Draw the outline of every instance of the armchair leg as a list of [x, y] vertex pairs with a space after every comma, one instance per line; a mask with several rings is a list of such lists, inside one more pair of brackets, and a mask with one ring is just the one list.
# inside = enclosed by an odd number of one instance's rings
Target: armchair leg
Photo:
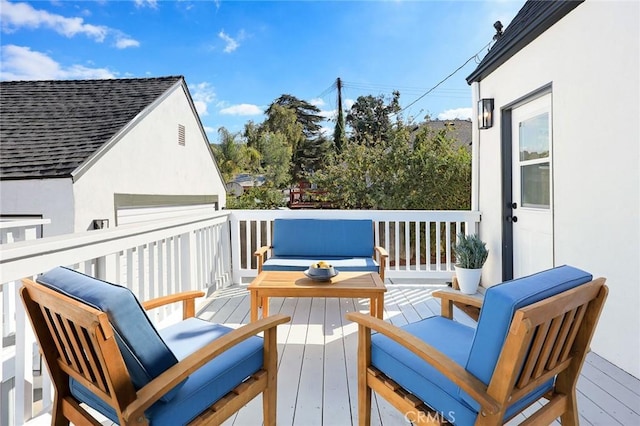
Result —
[[264, 426], [276, 426], [277, 404], [277, 352], [277, 336], [276, 327], [264, 331], [264, 361], [267, 372], [267, 385], [263, 392], [263, 422]]
[[358, 410], [359, 426], [370, 426], [371, 420], [371, 405], [372, 391], [368, 384], [367, 371], [370, 363], [371, 343], [371, 330], [359, 324], [358, 339], [359, 339], [358, 346]]
[[358, 412], [359, 426], [370, 426], [371, 422], [371, 402], [372, 394], [371, 389], [366, 384], [366, 378], [362, 379], [360, 374], [359, 381], [365, 381], [364, 388], [359, 382], [358, 389]]

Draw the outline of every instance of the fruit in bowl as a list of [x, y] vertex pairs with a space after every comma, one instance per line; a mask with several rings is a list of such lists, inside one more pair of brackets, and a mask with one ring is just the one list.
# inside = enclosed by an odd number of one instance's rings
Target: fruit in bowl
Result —
[[335, 276], [336, 272], [333, 266], [327, 262], [323, 261], [320, 261], [309, 266], [309, 275], [319, 277], [327, 277], [327, 278]]

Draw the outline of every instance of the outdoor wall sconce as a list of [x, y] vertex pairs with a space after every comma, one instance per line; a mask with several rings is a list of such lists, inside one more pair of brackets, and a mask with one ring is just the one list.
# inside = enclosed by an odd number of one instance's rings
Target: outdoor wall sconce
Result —
[[488, 129], [492, 127], [493, 123], [493, 118], [494, 98], [486, 98], [482, 99], [478, 102], [478, 123], [479, 129]]

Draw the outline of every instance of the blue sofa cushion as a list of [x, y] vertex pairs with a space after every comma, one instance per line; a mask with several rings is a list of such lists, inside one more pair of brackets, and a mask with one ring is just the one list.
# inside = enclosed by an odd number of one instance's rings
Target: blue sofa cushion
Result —
[[325, 256], [343, 257], [372, 257], [374, 248], [374, 235], [373, 222], [369, 220], [297, 219], [275, 219], [274, 226], [272, 244], [274, 256], [291, 256], [303, 258], [318, 258], [323, 261]]
[[[141, 305], [129, 289], [94, 278], [64, 267], [58, 267], [36, 278], [38, 282], [46, 286], [86, 304], [107, 314], [114, 330], [115, 337], [135, 389], [140, 389], [157, 376], [178, 362], [174, 355], [162, 339], [150, 321]], [[168, 401], [173, 398], [181, 385], [179, 385], [164, 396], [163, 400]]]
[[[170, 402], [157, 402], [144, 413], [152, 426], [169, 426], [186, 424], [241, 383], [245, 379], [263, 367], [263, 338], [251, 337], [221, 354], [190, 375]], [[180, 360], [232, 330], [224, 326], [207, 322], [196, 318], [191, 318], [159, 331], [160, 335]], [[114, 410], [77, 383], [72, 390], [76, 394], [90, 400], [94, 407], [112, 421], [117, 422], [117, 417]]]
[[379, 265], [372, 257], [340, 258], [330, 257], [326, 256], [321, 258], [277, 257], [279, 256], [273, 256], [263, 263], [263, 270], [268, 271], [303, 271], [309, 268], [310, 265], [320, 260], [327, 260], [334, 268], [340, 272], [353, 271], [358, 271], [379, 272]]
[[[487, 289], [477, 327], [466, 366], [467, 370], [486, 384], [488, 384], [496, 366], [500, 352], [506, 339], [510, 325], [516, 310], [591, 281], [592, 275], [579, 269], [565, 265], [525, 277], [505, 282]], [[461, 391], [462, 398], [469, 404], [477, 408], [478, 404], [469, 396]]]

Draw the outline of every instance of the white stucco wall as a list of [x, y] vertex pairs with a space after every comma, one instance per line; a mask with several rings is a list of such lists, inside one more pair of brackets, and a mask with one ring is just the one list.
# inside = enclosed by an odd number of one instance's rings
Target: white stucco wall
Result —
[[74, 204], [72, 186], [72, 180], [68, 178], [64, 179], [5, 180], [0, 183], [0, 213], [4, 215], [39, 215], [43, 218], [52, 220], [50, 224], [43, 225], [43, 237], [49, 237], [73, 232], [74, 226], [73, 216]]
[[483, 214], [480, 232], [492, 252], [483, 274], [483, 283], [491, 284], [501, 281], [501, 212], [500, 108], [547, 84], [552, 83], [554, 195], [555, 265], [570, 264], [606, 278], [610, 293], [592, 345], [594, 351], [635, 376], [640, 377], [640, 134], [640, 66], [639, 2], [604, 2], [587, 0], [478, 84], [480, 98], [495, 98], [496, 121], [492, 129], [480, 131], [477, 139], [479, 156], [478, 195], [479, 207]]
[[[206, 140], [200, 129], [197, 118], [192, 111], [186, 95], [182, 88], [178, 88], [118, 141], [102, 153], [97, 160], [77, 177], [74, 186], [74, 195], [77, 207], [75, 221], [76, 231], [86, 230], [93, 220], [105, 218], [110, 220], [110, 227], [115, 224], [114, 193], [158, 195], [207, 195], [218, 194], [219, 206], [225, 206], [225, 189], [209, 150]], [[178, 145], [178, 124], [185, 125], [185, 146]]]

